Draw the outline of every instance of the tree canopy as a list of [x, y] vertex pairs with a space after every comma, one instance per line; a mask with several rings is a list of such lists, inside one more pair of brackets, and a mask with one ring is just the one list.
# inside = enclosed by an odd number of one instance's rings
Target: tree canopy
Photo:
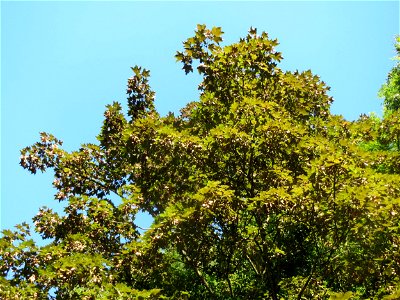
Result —
[[[176, 115], [160, 116], [154, 105], [155, 93], [148, 84], [149, 70], [136, 66], [127, 85], [127, 112], [117, 102], [107, 105], [97, 144], [84, 144], [76, 151], [68, 152], [62, 149], [62, 142], [51, 134], [41, 133], [39, 142], [21, 150], [21, 166], [32, 173], [53, 169], [54, 175], [55, 199], [65, 204], [63, 214], [44, 207], [33, 217], [34, 228], [48, 243], [42, 247], [33, 242], [28, 224], [18, 224], [14, 230], [4, 230], [0, 242], [0, 299], [333, 299], [397, 299], [400, 295], [400, 189], [399, 64], [395, 66], [381, 92], [385, 107], [384, 118], [362, 115], [359, 120], [351, 122], [330, 113], [329, 87], [310, 71], [283, 71], [278, 66], [283, 57], [276, 49], [279, 42], [252, 28], [246, 37], [231, 45], [222, 45], [222, 29], [198, 25], [195, 35], [186, 40], [175, 56], [187, 75], [196, 69], [202, 77], [199, 100], [188, 104]], [[138, 211], [149, 213], [154, 218], [151, 227], [143, 230], [134, 222]]]

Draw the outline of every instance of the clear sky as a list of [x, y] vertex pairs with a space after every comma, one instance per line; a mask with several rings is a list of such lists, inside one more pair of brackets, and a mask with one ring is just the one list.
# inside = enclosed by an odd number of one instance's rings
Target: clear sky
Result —
[[78, 149], [81, 143], [94, 142], [101, 125], [105, 105], [116, 100], [125, 104], [126, 79], [131, 75], [130, 66], [141, 65], [151, 70], [151, 85], [157, 93], [156, 106], [160, 113], [176, 112], [189, 101], [197, 99], [198, 76], [186, 76], [174, 58], [175, 51], [181, 49], [181, 42], [192, 35], [197, 23], [223, 27], [226, 43], [233, 42], [246, 35], [248, 29], [253, 26], [279, 40], [284, 59], [280, 67], [287, 70], [303, 70], [310, 69], [331, 87], [331, 95], [336, 99], [331, 110], [350, 120], [356, 119], [361, 113], [381, 112], [381, 103], [376, 94], [394, 63], [391, 59], [395, 54], [393, 44], [395, 35], [399, 33], [399, 1], [355, 2], [338, 1], [290, 2], [115, 2], [9, 2], [1, 1], [1, 228], [8, 228], [23, 221], [29, 221], [42, 205], [60, 209], [61, 205], [53, 200], [52, 173], [31, 175], [19, 166], [19, 149], [38, 141], [41, 130], [48, 132], [63, 140], [66, 150]]

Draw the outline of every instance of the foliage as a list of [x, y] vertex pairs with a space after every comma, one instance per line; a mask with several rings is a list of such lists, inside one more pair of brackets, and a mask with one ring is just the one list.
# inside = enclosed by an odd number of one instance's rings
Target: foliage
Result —
[[396, 49], [397, 55], [394, 59], [397, 61], [396, 66], [392, 69], [388, 75], [387, 82], [384, 84], [378, 94], [384, 99], [385, 109], [390, 112], [399, 110], [400, 106], [400, 36], [397, 36], [396, 41], [395, 47]]
[[[175, 55], [187, 75], [196, 68], [203, 77], [199, 101], [190, 103], [177, 115], [159, 116], [154, 106], [154, 93], [148, 85], [149, 70], [133, 67], [134, 76], [127, 80], [128, 109], [126, 117], [119, 102], [107, 106], [97, 144], [84, 144], [79, 150], [68, 153], [61, 148], [62, 142], [49, 134], [42, 132], [40, 142], [22, 150], [21, 165], [32, 173], [52, 168], [55, 176], [56, 199], [66, 204], [62, 215], [44, 206], [34, 218], [35, 230], [50, 242], [45, 246], [37, 246], [30, 238], [28, 225], [19, 225], [16, 231], [4, 231], [0, 243], [0, 297], [10, 299], [274, 299], [394, 299], [399, 292], [400, 200], [398, 117], [391, 98], [385, 102], [391, 117], [382, 120], [374, 116], [362, 116], [359, 121], [349, 122], [330, 113], [329, 87], [310, 71], [283, 71], [277, 67], [283, 56], [275, 50], [278, 42], [252, 28], [246, 37], [231, 45], [222, 46], [222, 29], [198, 25], [195, 35], [183, 43], [184, 49]], [[154, 219], [150, 229], [143, 231], [134, 223], [138, 211], [148, 212]]]

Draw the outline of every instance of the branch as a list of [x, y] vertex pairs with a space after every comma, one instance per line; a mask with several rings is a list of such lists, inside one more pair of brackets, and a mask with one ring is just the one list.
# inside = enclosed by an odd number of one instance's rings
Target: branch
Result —
[[248, 254], [246, 254], [246, 257], [248, 261], [249, 261], [252, 267], [256, 274], [257, 275], [259, 276], [260, 274], [256, 267], [250, 258]]
[[229, 278], [229, 274], [228, 273], [227, 280], [228, 284], [231, 297], [234, 298], [233, 290], [232, 287], [231, 282]]
[[135, 225], [136, 227], [144, 231], [150, 230], [152, 228], [142, 228], [141, 226]]
[[212, 297], [215, 298], [215, 294], [204, 277], [202, 273], [194, 263], [187, 255], [186, 251], [182, 249], [181, 252], [182, 253], [189, 264], [195, 271], [198, 276], [210, 294], [214, 296]]
[[[90, 177], [85, 174], [81, 174], [81, 177], [86, 180], [93, 183], [98, 185], [106, 191], [108, 191], [112, 192], [121, 198], [123, 198], [123, 196], [118, 193], [118, 192], [111, 188], [106, 186], [102, 182]], [[116, 208], [115, 204], [110, 200], [105, 198], [102, 200], [106, 200], [113, 208]]]
[[313, 267], [310, 274], [307, 279], [307, 280], [303, 286], [297, 298], [297, 300], [301, 300], [302, 294], [303, 294], [311, 279], [313, 274], [314, 268], [315, 267]]

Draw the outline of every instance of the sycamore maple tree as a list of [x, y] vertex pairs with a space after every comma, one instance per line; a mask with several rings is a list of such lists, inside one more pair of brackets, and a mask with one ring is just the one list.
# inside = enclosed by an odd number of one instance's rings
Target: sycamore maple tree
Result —
[[[97, 144], [83, 144], [78, 151], [68, 152], [62, 149], [62, 142], [51, 134], [41, 133], [40, 142], [21, 150], [21, 166], [33, 173], [53, 168], [55, 178], [53, 184], [57, 191], [55, 198], [66, 205], [62, 214], [44, 206], [34, 218], [35, 230], [49, 243], [40, 247], [33, 241], [27, 224], [17, 225], [15, 230], [4, 230], [0, 242], [0, 298], [5, 299], [304, 299], [398, 299], [400, 279], [400, 230], [399, 99], [398, 65], [392, 72], [382, 92], [386, 109], [383, 119], [365, 115], [351, 123], [330, 113], [331, 97], [327, 94], [329, 87], [310, 71], [283, 72], [278, 66], [283, 57], [276, 50], [278, 42], [252, 28], [246, 37], [231, 45], [222, 46], [222, 28], [198, 25], [195, 35], [183, 43], [184, 49], [175, 55], [187, 74], [196, 69], [203, 77], [198, 101], [190, 103], [177, 115], [160, 116], [154, 106], [155, 94], [148, 85], [149, 71], [140, 67], [132, 68], [133, 76], [128, 79], [126, 115], [118, 102], [107, 106]], [[143, 232], [134, 224], [138, 211], [148, 212], [153, 218], [152, 226]]]

